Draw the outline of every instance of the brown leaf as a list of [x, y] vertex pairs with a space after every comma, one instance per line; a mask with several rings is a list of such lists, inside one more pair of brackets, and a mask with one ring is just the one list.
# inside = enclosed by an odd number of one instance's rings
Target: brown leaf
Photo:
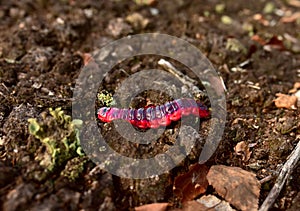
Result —
[[298, 19], [300, 19], [300, 12], [296, 12], [294, 13], [290, 16], [288, 16], [282, 17], [280, 21], [283, 23], [287, 23], [294, 22]]
[[193, 199], [197, 196], [205, 192], [208, 186], [208, 182], [206, 178], [207, 173], [209, 168], [205, 165], [201, 165], [197, 163], [197, 164], [192, 165], [187, 173], [180, 175], [175, 178], [175, 183], [173, 188], [174, 192], [181, 200], [183, 202], [189, 201]]
[[207, 207], [200, 203], [196, 201], [187, 201], [187, 202], [183, 204], [183, 208], [180, 210], [185, 211], [190, 211], [203, 210], [207, 210]]
[[215, 211], [225, 210], [228, 211], [234, 211], [234, 210], [230, 205], [229, 203], [223, 200], [218, 199], [216, 196], [212, 195], [205, 195], [196, 201], [198, 202], [202, 204], [202, 205], [206, 207], [206, 209], [204, 210]]
[[248, 143], [247, 145], [246, 142], [242, 141], [238, 143], [237, 144], [234, 148], [236, 154], [242, 156], [242, 160], [245, 162], [246, 162], [250, 159], [251, 153], [249, 149]]
[[297, 102], [297, 98], [296, 96], [292, 96], [279, 93], [276, 94], [277, 98], [274, 100], [276, 108], [282, 108], [293, 109], [297, 108], [295, 106]]
[[265, 44], [264, 49], [270, 51], [273, 49], [281, 50], [285, 50], [285, 45], [284, 47], [283, 41], [276, 36], [274, 36]]
[[169, 204], [167, 203], [152, 203], [154, 204], [141, 205], [143, 206], [135, 207], [135, 209], [137, 211], [165, 211], [167, 208]]
[[251, 40], [255, 41], [261, 45], [264, 46], [264, 50], [271, 51], [273, 49], [281, 50], [285, 50], [286, 49], [283, 43], [283, 40], [280, 39], [276, 36], [275, 35], [268, 40], [268, 41], [262, 38], [258, 35], [253, 35], [251, 38]]
[[300, 7], [300, 1], [298, 0], [287, 0], [287, 3], [292, 6], [296, 7]]
[[182, 204], [182, 208], [181, 209], [177, 208], [178, 209], [173, 209], [170, 211], [218, 211], [223, 210], [230, 211], [234, 211], [234, 210], [230, 205], [229, 203], [223, 200], [223, 201], [219, 199], [215, 196], [211, 195], [204, 195], [199, 199], [191, 201], [188, 201]]
[[289, 93], [296, 93], [297, 91], [300, 87], [300, 82], [296, 82], [293, 87], [293, 89], [289, 90]]
[[229, 167], [221, 165], [216, 165], [211, 167], [207, 175], [208, 183], [213, 186], [218, 194], [224, 198], [228, 202], [233, 205], [237, 208], [241, 210], [245, 210], [250, 211], [258, 209], [258, 201], [260, 188], [260, 184], [253, 173], [249, 172], [237, 167]]

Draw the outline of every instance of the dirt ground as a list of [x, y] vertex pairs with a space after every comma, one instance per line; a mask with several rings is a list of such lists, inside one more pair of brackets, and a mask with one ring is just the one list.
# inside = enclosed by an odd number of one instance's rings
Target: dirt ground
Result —
[[[38, 0], [28, 1], [0, 1], [0, 199], [1, 209], [6, 211], [21, 210], [132, 210], [137, 206], [158, 202], [169, 202], [169, 209], [181, 207], [180, 199], [172, 192], [174, 180], [179, 174], [187, 171], [189, 166], [197, 161], [197, 152], [190, 156], [180, 165], [168, 173], [146, 180], [123, 179], [112, 175], [99, 168], [81, 152], [69, 151], [65, 153], [58, 150], [58, 144], [46, 141], [45, 137], [52, 137], [55, 141], [76, 136], [68, 117], [72, 112], [72, 96], [77, 77], [86, 61], [86, 55], [98, 50], [106, 43], [128, 35], [150, 32], [169, 34], [186, 40], [200, 49], [213, 65], [223, 79], [226, 86], [227, 120], [222, 140], [216, 152], [208, 162], [208, 166], [218, 164], [240, 167], [255, 174], [258, 181], [270, 176], [269, 180], [263, 183], [260, 191], [259, 204], [263, 202], [273, 185], [280, 168], [296, 145], [300, 138], [299, 109], [277, 108], [273, 101], [278, 93], [288, 94], [295, 83], [300, 81], [300, 29], [299, 0], [273, 1], [258, 0], [242, 1], [205, 1], [179, 0], [147, 1], [143, 4], [138, 1], [113, 0], [107, 1], [88, 0], [84, 1], [69, 0], [51, 1]], [[159, 58], [147, 56], [125, 61], [107, 75], [101, 88], [112, 93], [120, 82], [130, 75], [145, 68], [155, 67]], [[298, 210], [300, 202], [300, 168], [298, 164], [273, 206], [273, 210]], [[104, 134], [112, 143], [119, 142], [120, 150], [129, 156], [135, 150], [139, 152], [141, 157], [150, 149], [136, 150], [121, 142], [111, 124], [98, 123], [99, 127], [104, 128]], [[170, 99], [160, 93], [145, 92], [139, 95], [135, 107], [146, 106], [146, 97], [158, 104]], [[153, 146], [158, 152], [163, 151], [165, 146], [172, 144], [172, 134], [178, 125], [174, 124], [169, 127], [158, 143]], [[240, 141], [245, 141], [250, 147], [251, 154], [249, 159], [244, 159], [235, 153], [234, 148]], [[53, 147], [60, 156], [54, 163], [46, 152]], [[200, 134], [205, 135], [208, 124], [205, 120], [201, 125]], [[28, 130], [29, 118], [36, 118], [36, 124]], [[43, 134], [33, 133], [43, 127]], [[64, 114], [55, 109], [60, 107]], [[51, 116], [48, 109], [53, 108]], [[206, 193], [215, 193], [212, 189]]]

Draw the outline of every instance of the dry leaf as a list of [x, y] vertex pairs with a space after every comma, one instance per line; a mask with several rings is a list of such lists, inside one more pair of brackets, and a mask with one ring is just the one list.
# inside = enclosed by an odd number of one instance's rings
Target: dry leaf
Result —
[[249, 149], [248, 143], [247, 145], [246, 142], [242, 141], [238, 143], [237, 144], [234, 148], [236, 154], [242, 156], [242, 160], [245, 162], [246, 162], [250, 159], [251, 153]]
[[300, 7], [300, 1], [298, 0], [287, 0], [287, 3], [292, 6], [296, 7]]
[[277, 98], [273, 101], [275, 102], [275, 106], [278, 108], [297, 109], [296, 108], [295, 106], [297, 102], [297, 98], [296, 96], [292, 96], [279, 93], [276, 94]]
[[198, 202], [202, 204], [202, 205], [206, 207], [206, 209], [204, 210], [215, 211], [225, 210], [228, 211], [234, 211], [234, 210], [230, 205], [229, 203], [223, 200], [218, 199], [216, 196], [210, 195], [206, 195], [208, 196], [203, 196], [199, 199], [196, 201]]
[[289, 93], [296, 93], [297, 91], [300, 87], [300, 82], [296, 82], [291, 90], [289, 90]]
[[281, 50], [285, 50], [286, 49], [283, 43], [283, 41], [276, 36], [274, 35], [272, 38], [267, 41], [262, 38], [258, 35], [253, 35], [251, 38], [251, 40], [255, 41], [261, 45], [264, 46], [264, 50], [269, 51], [271, 51], [273, 49]]
[[237, 167], [229, 167], [221, 165], [216, 165], [211, 167], [207, 175], [208, 183], [213, 186], [217, 193], [221, 196], [228, 202], [233, 205], [237, 208], [241, 210], [253, 211], [258, 209], [258, 201], [260, 189], [260, 184], [253, 173], [249, 172]]
[[271, 51], [273, 49], [281, 50], [285, 50], [285, 45], [284, 47], [283, 41], [276, 36], [273, 36], [264, 46], [264, 50]]
[[288, 16], [282, 17], [280, 21], [283, 23], [287, 23], [294, 22], [298, 19], [300, 19], [300, 12], [296, 12], [294, 13], [290, 16]]
[[188, 201], [185, 203], [184, 203], [182, 208], [181, 209], [177, 208], [178, 209], [173, 209], [170, 211], [194, 211], [203, 210], [207, 210], [207, 207], [206, 207], [200, 203], [196, 201], [192, 200], [194, 201]]
[[137, 211], [165, 211], [167, 208], [169, 204], [167, 203], [152, 203], [154, 204], [141, 205], [143, 206], [135, 207], [135, 209]]
[[182, 204], [182, 208], [181, 209], [177, 208], [178, 209], [173, 209], [170, 211], [235, 211], [230, 205], [228, 202], [224, 201], [222, 201], [215, 196], [211, 195], [205, 195], [200, 198], [201, 199], [190, 201], [188, 201]]
[[180, 175], [175, 178], [175, 181], [173, 189], [175, 194], [180, 198], [182, 202], [190, 201], [199, 195], [205, 192], [208, 186], [208, 182], [206, 178], [206, 176], [208, 171], [208, 167], [205, 165], [201, 165], [197, 163], [197, 164], [192, 165], [187, 173]]

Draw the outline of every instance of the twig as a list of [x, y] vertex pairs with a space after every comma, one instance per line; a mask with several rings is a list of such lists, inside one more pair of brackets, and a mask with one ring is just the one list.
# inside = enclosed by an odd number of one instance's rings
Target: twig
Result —
[[259, 181], [261, 183], [259, 184], [263, 184], [271, 180], [275, 177], [274, 175], [270, 175], [264, 178]]
[[202, 91], [196, 86], [197, 82], [197, 81], [190, 78], [179, 71], [169, 62], [163, 59], [161, 59], [158, 61], [158, 65], [162, 66], [163, 68], [178, 78], [181, 82], [187, 86], [195, 93], [203, 93], [203, 91]]
[[[196, 94], [196, 97], [199, 93], [203, 93], [203, 91], [198, 88], [196, 80], [192, 79], [186, 75], [177, 70], [171, 63], [163, 59], [161, 59], [158, 61], [158, 65], [162, 66], [163, 68], [172, 74], [176, 77], [185, 85], [192, 90], [193, 94]], [[223, 77], [219, 77], [220, 80], [222, 84], [223, 89], [226, 91], [227, 91], [226, 87], [222, 78]]]
[[287, 179], [291, 174], [296, 165], [299, 160], [300, 156], [300, 140], [297, 145], [290, 155], [289, 155], [288, 159], [282, 168], [276, 181], [273, 187], [265, 200], [261, 206], [259, 210], [260, 211], [267, 211], [273, 204], [277, 198], [283, 187]]

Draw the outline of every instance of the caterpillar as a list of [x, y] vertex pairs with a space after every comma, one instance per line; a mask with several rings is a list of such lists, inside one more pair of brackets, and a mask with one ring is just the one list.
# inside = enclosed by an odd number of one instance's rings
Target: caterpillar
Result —
[[98, 119], [103, 122], [110, 122], [116, 119], [121, 119], [125, 120], [129, 122], [134, 126], [142, 129], [153, 128], [157, 128], [161, 126], [166, 126], [170, 125], [172, 121], [177, 121], [183, 116], [187, 116], [191, 114], [197, 116], [201, 118], [205, 118], [209, 116], [209, 112], [206, 106], [200, 102], [192, 99], [186, 98], [178, 99], [168, 102], [163, 105], [151, 106], [143, 108], [133, 109], [123, 109], [112, 107], [101, 107], [97, 112]]

